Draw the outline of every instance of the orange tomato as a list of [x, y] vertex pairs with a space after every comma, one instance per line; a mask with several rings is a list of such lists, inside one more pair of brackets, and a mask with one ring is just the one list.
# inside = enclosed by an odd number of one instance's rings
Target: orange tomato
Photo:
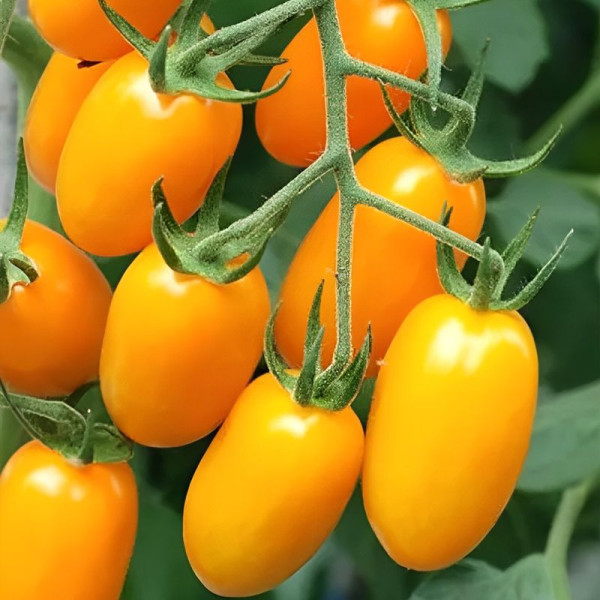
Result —
[[220, 424], [249, 380], [262, 353], [263, 334], [270, 310], [268, 292], [261, 271], [255, 269], [238, 281], [227, 285], [216, 285], [201, 277], [180, 274], [170, 270], [154, 243], [141, 253], [126, 272], [116, 291], [109, 315], [102, 352], [100, 374], [102, 393], [107, 408], [115, 424], [134, 441], [149, 446], [168, 447], [188, 444], [208, 434]]
[[[178, 220], [185, 220], [197, 210], [212, 179], [229, 155], [233, 154], [241, 133], [242, 111], [241, 105], [217, 102], [186, 94], [176, 95], [155, 94], [150, 85], [147, 61], [134, 52], [118, 60], [106, 73], [85, 100], [75, 120], [65, 145], [59, 166], [57, 182], [57, 201], [62, 222], [66, 232], [75, 243], [87, 251], [101, 256], [115, 256], [139, 251], [151, 242], [152, 203], [150, 190], [154, 182], [164, 176], [164, 187], [170, 206]], [[224, 73], [220, 85], [231, 85]]]
[[36, 441], [26, 445], [16, 452], [6, 465], [0, 477], [0, 598], [17, 600], [118, 600], [132, 553], [137, 525], [138, 512], [136, 483], [131, 468], [126, 464], [92, 464], [84, 466], [71, 463]]
[[[422, 300], [441, 291], [436, 269], [435, 240], [428, 235], [370, 207], [358, 206], [355, 215], [352, 278], [352, 340], [355, 348], [359, 348], [371, 322], [373, 336], [372, 354], [368, 375], [373, 376], [395, 333], [409, 311]], [[452, 180], [435, 159], [403, 138], [393, 138], [376, 145], [355, 165], [359, 182], [368, 189], [433, 220], [438, 220], [445, 202], [454, 209], [451, 222], [452, 229], [473, 240], [479, 236], [485, 215], [485, 190], [481, 180], [462, 185]], [[326, 365], [331, 359], [336, 340], [335, 317], [335, 275], [337, 228], [339, 201], [337, 194], [323, 212], [300, 247], [290, 267], [281, 292], [281, 308], [276, 324], [276, 340], [285, 357], [294, 366], [301, 365], [307, 320], [313, 297], [320, 282], [325, 279], [320, 321], [325, 325], [323, 358]], [[460, 265], [465, 263], [464, 255], [457, 255]]]
[[494, 525], [512, 494], [528, 450], [534, 416], [538, 384], [538, 364], [535, 344], [527, 324], [516, 312], [477, 311], [452, 296], [440, 295], [424, 301], [404, 321], [387, 352], [377, 383], [368, 424], [362, 487], [366, 511], [371, 525], [386, 550], [395, 561], [410, 569], [425, 571], [442, 569], [460, 560], [475, 547]]
[[67, 395], [85, 383], [97, 377], [102, 340], [111, 297], [110, 287], [95, 263], [61, 236], [42, 225], [27, 220], [21, 245], [22, 251], [33, 260], [39, 274], [38, 278], [28, 286], [17, 285], [6, 302], [0, 304], [0, 329], [2, 336], [0, 347], [0, 378], [15, 392], [42, 397]]
[[[49, 44], [62, 53], [77, 59], [91, 61], [103, 61], [120, 57], [131, 50], [130, 46], [104, 14], [97, 0], [29, 0], [29, 13], [37, 29]], [[151, 8], [139, 0], [107, 0], [110, 6], [147, 37], [153, 38], [159, 34], [180, 4], [181, 0], [153, 0]]]
[[[271, 96], [258, 102], [256, 112], [256, 125], [258, 134], [266, 150], [279, 161], [295, 166], [302, 167], [309, 165], [323, 152], [326, 142], [326, 125], [325, 92], [321, 48], [316, 23], [313, 18], [296, 36], [281, 55], [288, 61], [271, 69], [263, 88], [274, 86], [290, 69], [292, 74], [283, 89]], [[408, 4], [402, 0], [338, 0], [336, 4], [342, 35], [348, 51], [352, 56], [416, 79], [427, 67], [427, 53], [419, 23]], [[348, 112], [350, 142], [353, 149], [359, 149], [375, 139], [393, 124], [384, 104], [378, 82], [354, 76], [347, 80]], [[448, 52], [452, 36], [450, 19], [446, 11], [438, 11], [438, 20], [443, 42], [444, 54]], [[397, 109], [401, 112], [407, 108], [411, 96], [401, 91], [390, 88], [390, 94]]]
[[108, 62], [97, 64], [87, 68], [79, 68], [79, 61], [54, 52], [38, 84], [27, 113], [24, 129], [24, 143], [30, 175], [45, 189], [54, 194], [59, 161], [68, 134], [81, 105], [95, 84], [112, 63]]
[[289, 577], [315, 553], [337, 524], [356, 484], [363, 456], [363, 433], [361, 425], [351, 408], [333, 412], [298, 405], [272, 375], [267, 374], [254, 381], [242, 394], [200, 463], [190, 485], [184, 509], [184, 541], [188, 557], [197, 576], [208, 589], [222, 596], [237, 597], [251, 596], [273, 588]]

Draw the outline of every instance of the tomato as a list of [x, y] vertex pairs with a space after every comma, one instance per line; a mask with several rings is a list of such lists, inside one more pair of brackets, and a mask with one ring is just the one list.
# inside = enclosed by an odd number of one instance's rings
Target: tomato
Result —
[[109, 285], [93, 261], [61, 236], [42, 225], [27, 220], [20, 249], [34, 261], [39, 277], [29, 286], [15, 285], [8, 300], [0, 305], [0, 329], [2, 336], [0, 347], [0, 379], [16, 392], [41, 397], [67, 395], [85, 383], [97, 377], [103, 333], [111, 299], [111, 291]]
[[239, 597], [251, 596], [275, 587], [295, 572], [315, 553], [337, 524], [356, 484], [362, 460], [364, 438], [361, 424], [350, 407], [336, 413], [298, 405], [270, 373], [257, 379], [243, 392], [197, 468], [187, 495], [184, 512], [184, 541], [188, 557], [197, 576], [208, 589], [222, 596]]
[[[242, 109], [240, 105], [212, 101], [188, 94], [174, 95], [155, 94], [150, 85], [147, 61], [134, 52], [118, 60], [104, 75], [81, 106], [65, 145], [59, 166], [57, 182], [57, 201], [62, 222], [66, 232], [75, 243], [87, 251], [102, 256], [122, 255], [139, 251], [151, 242], [152, 203], [150, 190], [156, 180], [164, 175], [164, 187], [171, 208], [177, 219], [184, 220], [197, 210], [212, 179], [229, 155], [233, 154], [241, 133]], [[231, 85], [226, 75], [221, 74], [221, 85]]]
[[[356, 209], [353, 251], [352, 291], [352, 337], [354, 348], [359, 348], [371, 322], [373, 336], [373, 348], [368, 376], [376, 375], [377, 368], [401, 322], [411, 309], [422, 300], [441, 291], [436, 269], [435, 241], [428, 235], [370, 207], [360, 206]], [[403, 138], [393, 138], [379, 144], [369, 151], [356, 165], [357, 178], [366, 188], [431, 219], [438, 221], [445, 201], [454, 208], [451, 223], [452, 229], [473, 240], [479, 236], [485, 215], [485, 190], [481, 180], [465, 185], [453, 181], [435, 159]], [[325, 280], [321, 316], [325, 329], [323, 356], [326, 365], [331, 359], [336, 340], [335, 319], [335, 276], [337, 227], [339, 200], [337, 195], [323, 212], [298, 250], [284, 282], [281, 294], [282, 303], [276, 326], [276, 340], [285, 357], [295, 366], [301, 365], [307, 320], [313, 297], [321, 280]], [[466, 257], [457, 255], [458, 262], [463, 265]]]
[[0, 597], [15, 600], [118, 600], [132, 553], [137, 526], [138, 509], [136, 484], [132, 470], [127, 464], [92, 464], [84, 466], [71, 463], [36, 441], [26, 445], [16, 452], [6, 465], [0, 478]]
[[29, 107], [24, 128], [24, 140], [29, 170], [33, 178], [54, 195], [59, 161], [66, 139], [76, 115], [82, 103], [98, 80], [112, 63], [108, 62], [97, 64], [87, 68], [78, 68], [79, 61], [54, 52], [39, 82]]
[[535, 344], [527, 324], [516, 312], [477, 311], [452, 296], [440, 295], [424, 301], [404, 321], [386, 355], [377, 383], [368, 424], [363, 477], [363, 495], [368, 518], [384, 548], [395, 561], [410, 569], [425, 571], [444, 568], [461, 559], [475, 547], [494, 525], [513, 492], [527, 452], [533, 423], [538, 385], [538, 364]]
[[[325, 89], [320, 41], [316, 24], [313, 18], [296, 36], [282, 54], [288, 61], [271, 69], [263, 88], [274, 86], [290, 69], [291, 76], [281, 91], [258, 102], [256, 112], [256, 125], [259, 137], [267, 151], [279, 161], [298, 167], [308, 166], [324, 151], [326, 140]], [[408, 4], [402, 0], [338, 0], [337, 5], [340, 27], [348, 52], [355, 57], [417, 79], [427, 67], [427, 53], [419, 23]], [[350, 142], [353, 149], [359, 149], [375, 139], [391, 126], [392, 122], [384, 103], [378, 82], [351, 76], [347, 81], [348, 111]], [[438, 20], [443, 42], [444, 54], [448, 52], [452, 37], [450, 20], [447, 11], [438, 11]], [[390, 94], [397, 109], [401, 112], [407, 108], [411, 97], [404, 92], [390, 88]]]
[[262, 353], [263, 335], [270, 309], [268, 293], [262, 273], [257, 268], [241, 279], [228, 285], [216, 285], [203, 278], [174, 272], [165, 263], [156, 246], [152, 244], [139, 255], [126, 272], [117, 289], [110, 310], [102, 352], [100, 374], [102, 393], [107, 408], [115, 424], [134, 441], [148, 446], [169, 447], [188, 444], [208, 434], [221, 423], [250, 378]]
[[[62, 53], [77, 59], [91, 61], [103, 61], [120, 57], [132, 49], [104, 14], [97, 0], [29, 0], [29, 13], [37, 29], [49, 44]], [[109, 0], [108, 4], [147, 37], [154, 38], [165, 26], [180, 4], [181, 0], [153, 0], [151, 10], [141, 0]]]

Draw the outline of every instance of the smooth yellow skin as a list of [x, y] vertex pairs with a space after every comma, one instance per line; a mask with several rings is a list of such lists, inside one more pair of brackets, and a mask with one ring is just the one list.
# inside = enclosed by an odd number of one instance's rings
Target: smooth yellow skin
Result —
[[396, 335], [385, 357], [377, 383], [367, 431], [363, 477], [363, 497], [368, 518], [378, 538], [390, 556], [399, 564], [412, 570], [427, 571], [445, 568], [466, 556], [493, 527], [513, 492], [528, 449], [534, 416], [538, 385], [538, 361], [534, 341], [526, 322], [515, 312], [478, 312], [450, 295], [438, 295], [424, 301], [410, 313]]
[[315, 553], [337, 524], [356, 484], [362, 460], [364, 435], [359, 420], [349, 407], [337, 413], [299, 406], [271, 375], [267, 374], [254, 381], [242, 394], [200, 463], [189, 488], [184, 511], [184, 541], [189, 560], [197, 576], [208, 589], [217, 594], [230, 597], [247, 597], [274, 588], [295, 572]]
[[156, 447], [170, 447], [188, 444], [210, 433], [222, 422], [251, 377], [262, 354], [263, 336], [270, 309], [268, 292], [262, 272], [257, 267], [241, 279], [228, 285], [217, 285], [203, 278], [173, 272], [164, 261], [156, 245], [152, 244], [137, 257], [119, 283], [109, 313], [100, 362], [100, 377], [103, 399], [113, 421], [125, 434], [138, 443]]
[[137, 488], [132, 470], [127, 464], [95, 464], [80, 466], [70, 463], [57, 453], [34, 441], [24, 446], [13, 455], [0, 476], [0, 599], [5, 600], [118, 600], [132, 553], [137, 526], [138, 512]]

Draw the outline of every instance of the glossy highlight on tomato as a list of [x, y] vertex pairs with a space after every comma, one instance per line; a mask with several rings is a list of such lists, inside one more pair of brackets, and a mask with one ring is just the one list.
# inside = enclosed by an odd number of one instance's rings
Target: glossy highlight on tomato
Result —
[[238, 281], [227, 285], [217, 285], [201, 277], [175, 273], [167, 265], [153, 243], [139, 255], [126, 272], [117, 289], [110, 310], [102, 352], [100, 374], [103, 398], [113, 421], [128, 437], [141, 444], [158, 447], [170, 447], [188, 444], [208, 434], [221, 423], [252, 375], [262, 353], [263, 336], [270, 309], [268, 291], [261, 271], [257, 268]]
[[29, 171], [32, 177], [49, 192], [54, 194], [59, 161], [68, 134], [81, 105], [91, 90], [112, 63], [106, 62], [81, 68], [79, 61], [54, 52], [38, 84], [28, 109], [24, 129], [24, 143]]
[[16, 285], [6, 302], [0, 304], [0, 329], [2, 336], [0, 347], [0, 378], [12, 391], [39, 397], [70, 395], [76, 388], [97, 378], [102, 340], [112, 294], [108, 283], [94, 262], [60, 235], [42, 225], [27, 220], [21, 245], [22, 252], [33, 260], [40, 276], [28, 286]]
[[200, 463], [190, 485], [184, 509], [184, 541], [188, 557], [197, 576], [209, 590], [222, 596], [247, 597], [272, 589], [294, 573], [315, 553], [337, 524], [356, 484], [362, 460], [364, 437], [361, 423], [350, 407], [338, 412], [299, 406], [270, 373], [257, 379], [243, 392]]
[[[359, 348], [370, 323], [373, 335], [372, 355], [368, 375], [373, 376], [395, 333], [409, 311], [422, 300], [442, 291], [437, 275], [435, 241], [425, 233], [372, 208], [359, 206], [355, 212], [352, 276], [352, 340], [354, 348]], [[356, 164], [356, 174], [361, 184], [372, 191], [433, 220], [438, 221], [445, 201], [453, 210], [450, 228], [473, 240], [479, 236], [485, 216], [485, 191], [481, 179], [465, 185], [452, 180], [435, 159], [403, 138], [393, 138], [376, 145]], [[327, 365], [332, 357], [336, 339], [335, 314], [335, 285], [336, 248], [339, 201], [337, 194], [327, 206], [301, 245], [289, 269], [281, 291], [281, 306], [276, 325], [276, 340], [285, 357], [293, 366], [301, 366], [307, 319], [314, 295], [321, 281], [325, 281], [321, 310], [321, 321], [324, 325], [323, 360]], [[464, 265], [466, 256], [457, 253], [458, 264]]]
[[[67, 235], [80, 247], [93, 254], [104, 256], [124, 255], [141, 250], [152, 241], [151, 229], [152, 213], [151, 187], [160, 177], [164, 177], [164, 189], [175, 217], [181, 222], [192, 215], [200, 205], [211, 181], [224, 162], [235, 150], [241, 133], [242, 109], [240, 105], [213, 101], [187, 94], [167, 95], [155, 93], [150, 84], [147, 61], [133, 51], [117, 61], [98, 82], [83, 104], [73, 124], [62, 154], [57, 179], [57, 199], [60, 216]], [[220, 85], [231, 85], [226, 75], [222, 74]]]
[[[52, 47], [64, 54], [76, 59], [90, 61], [103, 61], [117, 58], [129, 52], [132, 48], [103, 13], [98, 0], [29, 0], [29, 13], [38, 31]], [[150, 38], [156, 37], [165, 26], [180, 4], [181, 0], [152, 0], [151, 7], [139, 0], [108, 0], [108, 4], [144, 35]]]
[[118, 600], [132, 553], [137, 526], [138, 510], [137, 489], [132, 469], [126, 463], [78, 465], [69, 462], [60, 455], [35, 441], [24, 446], [13, 455], [0, 476], [0, 598], [17, 600]]
[[538, 363], [535, 343], [527, 325], [517, 312], [477, 311], [452, 296], [438, 295], [422, 302], [404, 321], [387, 352], [377, 382], [367, 430], [362, 489], [367, 516], [379, 540], [392, 558], [406, 568], [423, 571], [442, 569], [460, 560], [472, 550], [492, 528], [512, 494], [527, 453], [532, 429], [538, 388]]
[[[285, 86], [277, 93], [258, 102], [256, 112], [256, 125], [258, 134], [266, 150], [280, 162], [300, 167], [308, 166], [324, 151], [326, 140], [325, 89], [320, 42], [316, 23], [313, 18], [296, 36], [281, 55], [288, 61], [271, 69], [263, 88], [273, 87], [289, 70], [291, 75]], [[341, 32], [348, 51], [354, 57], [416, 79], [427, 67], [427, 53], [419, 23], [408, 4], [403, 0], [336, 0]], [[348, 116], [351, 148], [358, 150], [381, 135], [392, 123], [377, 82], [354, 76], [347, 80]], [[450, 19], [447, 11], [438, 11], [438, 18], [444, 54], [448, 52], [452, 36]], [[395, 88], [389, 88], [390, 95], [398, 111], [403, 112], [408, 106], [411, 96]]]

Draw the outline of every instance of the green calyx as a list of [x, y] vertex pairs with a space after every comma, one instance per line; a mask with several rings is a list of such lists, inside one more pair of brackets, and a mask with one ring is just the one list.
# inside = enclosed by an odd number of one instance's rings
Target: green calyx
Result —
[[[531, 301], [539, 292], [556, 268], [573, 232], [570, 231], [551, 258], [538, 272], [517, 294], [510, 298], [503, 298], [503, 293], [509, 278], [523, 255], [539, 214], [538, 208], [501, 255], [492, 250], [489, 237], [485, 241], [478, 270], [472, 285], [464, 279], [457, 265], [452, 247], [437, 241], [438, 274], [443, 287], [446, 292], [460, 299], [475, 309], [483, 311], [519, 310]], [[443, 224], [448, 225], [452, 211], [444, 209]]]
[[22, 138], [19, 143], [17, 171], [15, 185], [14, 197], [10, 213], [5, 226], [0, 235], [0, 303], [7, 301], [11, 294], [13, 288], [17, 285], [29, 285], [37, 279], [38, 273], [32, 260], [21, 251], [20, 246], [28, 210], [28, 175]]
[[[429, 103], [414, 97], [411, 102], [410, 109], [401, 115], [397, 112], [385, 87], [381, 86], [382, 91], [387, 108], [398, 131], [414, 144], [436, 158], [443, 166], [446, 172], [458, 183], [469, 183], [482, 177], [493, 178], [509, 177], [525, 173], [539, 165], [548, 156], [560, 133], [560, 129], [536, 152], [526, 157], [502, 161], [496, 161], [480, 158], [472, 154], [467, 147], [473, 132], [475, 121], [467, 118], [461, 113], [452, 114], [443, 126], [437, 127], [433, 122], [433, 114]], [[484, 83], [484, 64], [488, 46], [486, 44], [477, 67], [471, 76], [460, 98], [475, 110], [478, 106]]]
[[80, 464], [118, 462], [129, 461], [133, 454], [133, 446], [112, 423], [104, 407], [97, 384], [86, 384], [69, 396], [57, 399], [42, 399], [8, 392], [0, 380], [0, 409], [9, 409], [30, 436], [63, 455], [66, 459]]
[[[218, 101], [241, 103], [253, 103], [278, 91], [286, 83], [289, 72], [273, 87], [258, 92], [238, 90], [220, 85], [218, 81], [219, 74], [236, 65], [255, 66], [271, 66], [285, 61], [277, 58], [256, 55], [252, 52], [262, 44], [285, 22], [286, 18], [274, 18], [243, 39], [233, 41], [225, 38], [218, 43], [199, 26], [211, 0], [189, 0], [184, 3], [156, 42], [145, 37], [107, 4], [106, 0], [99, 0], [100, 6], [112, 23], [126, 40], [149, 62], [149, 75], [153, 89], [158, 93], [170, 94], [187, 93]], [[172, 33], [176, 33], [176, 39], [172, 42]]]
[[303, 406], [311, 406], [334, 411], [339, 411], [350, 405], [358, 393], [364, 378], [369, 361], [372, 343], [372, 337], [370, 327], [361, 347], [355, 356], [335, 379], [325, 378], [321, 362], [321, 352], [324, 333], [324, 328], [320, 323], [320, 309], [324, 283], [322, 282], [317, 291], [310, 310], [305, 341], [303, 365], [296, 375], [280, 353], [275, 342], [274, 329], [279, 307], [274, 312], [267, 326], [265, 337], [265, 359], [270, 371], [289, 392], [297, 403]]
[[255, 228], [246, 234], [231, 238], [225, 242], [221, 242], [219, 222], [224, 189], [230, 161], [226, 162], [215, 178], [202, 205], [195, 215], [183, 226], [177, 223], [170, 209], [162, 187], [162, 179], [156, 182], [152, 191], [154, 206], [153, 233], [155, 241], [167, 265], [175, 271], [186, 274], [200, 276], [219, 284], [226, 284], [237, 280], [244, 276], [257, 266], [274, 231], [287, 216], [287, 211], [279, 214], [275, 220], [267, 226]]

